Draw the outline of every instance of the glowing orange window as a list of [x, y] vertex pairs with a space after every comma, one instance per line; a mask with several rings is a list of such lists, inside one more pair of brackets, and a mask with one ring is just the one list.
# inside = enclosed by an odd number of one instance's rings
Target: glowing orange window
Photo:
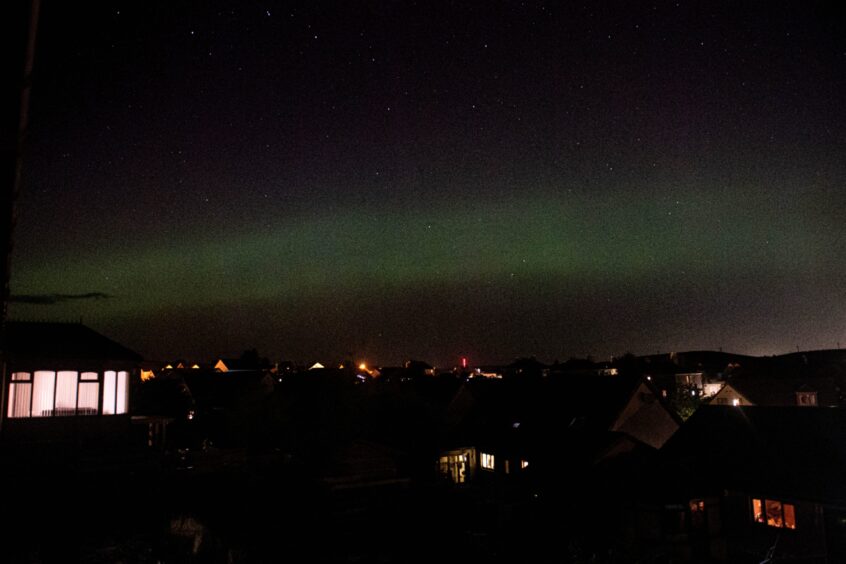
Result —
[[785, 503], [783, 505], [784, 523], [784, 527], [790, 529], [796, 529], [796, 522], [795, 509], [794, 505]]
[[765, 521], [762, 504], [762, 501], [759, 499], [752, 499], [753, 517], [753, 521], [760, 523], [764, 523]]

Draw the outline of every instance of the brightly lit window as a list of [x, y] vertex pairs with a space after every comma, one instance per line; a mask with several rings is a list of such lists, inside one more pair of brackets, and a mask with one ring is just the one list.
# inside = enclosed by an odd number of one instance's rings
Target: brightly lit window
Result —
[[77, 413], [81, 415], [94, 415], [98, 413], [99, 397], [99, 375], [95, 372], [84, 372], [80, 374], [80, 379], [78, 391], [78, 400]]
[[796, 529], [796, 523], [795, 506], [791, 504], [786, 504], [786, 502], [783, 506], [784, 526], [789, 529]]
[[439, 458], [439, 467], [441, 475], [448, 478], [453, 482], [457, 484], [463, 484], [467, 479], [467, 470], [468, 454], [463, 453], [459, 454], [445, 454]]
[[75, 415], [76, 411], [77, 396], [78, 376], [77, 372], [71, 371], [59, 371], [56, 376], [55, 406], [54, 411], [54, 415]]
[[760, 499], [752, 499], [753, 521], [760, 523], [764, 523], [765, 521], [762, 502]]
[[[79, 374], [75, 371], [49, 371], [41, 370], [33, 373], [31, 379], [29, 373], [14, 373], [11, 381], [9, 404], [7, 414], [11, 418], [43, 417], [97, 413], [98, 397], [97, 388], [93, 392], [93, 401], [89, 396], [91, 392], [91, 382], [86, 382], [86, 387], [83, 391], [85, 398], [82, 411], [78, 412], [79, 384]], [[95, 380], [93, 386], [99, 386]]]
[[32, 391], [31, 374], [23, 372], [12, 373], [10, 385], [7, 414], [8, 418], [29, 417]]
[[523, 469], [527, 468], [529, 466], [529, 462], [526, 460], [521, 460], [520, 463], [520, 468]]
[[56, 373], [52, 371], [35, 371], [34, 378], [31, 416], [36, 417], [53, 416]]
[[116, 401], [116, 414], [125, 414], [128, 410], [128, 373], [125, 371], [119, 371], [117, 380]]
[[104, 375], [103, 410], [103, 414], [122, 414], [127, 412], [128, 373], [125, 371], [106, 371]]
[[103, 410], [100, 409], [100, 392], [101, 382], [99, 373], [91, 371], [81, 373], [69, 370], [56, 371], [38, 370], [33, 373], [25, 372], [16, 372], [12, 374], [8, 391], [7, 418], [18, 418], [86, 415], [127, 413], [128, 403], [128, 372], [107, 371], [104, 376]]
[[103, 403], [103, 414], [115, 414], [115, 397], [117, 373], [116, 371], [105, 371], [104, 376]]
[[495, 466], [495, 458], [493, 454], [481, 453], [481, 467], [484, 469], [493, 471]]
[[770, 500], [752, 499], [752, 513], [753, 521], [760, 523], [764, 523], [769, 526], [779, 528], [796, 529], [796, 517], [794, 505], [775, 500]]

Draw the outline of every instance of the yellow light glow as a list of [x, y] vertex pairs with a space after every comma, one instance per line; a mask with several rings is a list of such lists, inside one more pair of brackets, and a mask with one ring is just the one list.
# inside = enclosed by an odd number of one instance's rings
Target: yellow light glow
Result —
[[154, 371], [152, 370], [143, 370], [142, 368], [141, 373], [141, 381], [146, 381], [150, 380], [154, 378]]
[[367, 370], [366, 363], [363, 362], [359, 364], [359, 370]]
[[732, 405], [734, 406], [738, 406], [740, 405], [740, 401], [738, 398], [734, 398], [733, 400], [732, 398]]

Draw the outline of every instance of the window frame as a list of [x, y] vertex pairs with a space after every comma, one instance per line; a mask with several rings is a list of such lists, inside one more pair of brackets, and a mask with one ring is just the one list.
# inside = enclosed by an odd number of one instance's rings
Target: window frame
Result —
[[[784, 530], [797, 530], [797, 517], [796, 504], [776, 499], [760, 497], [750, 497], [750, 513], [752, 524], [757, 525]], [[770, 511], [770, 508], [774, 508], [777, 504], [778, 515]], [[788, 514], [792, 518], [788, 521]]]
[[[125, 415], [130, 412], [131, 370], [83, 369], [51, 368], [17, 370], [11, 371], [7, 383], [7, 394], [5, 412], [1, 415], [6, 419], [40, 419], [58, 417], [86, 417], [110, 415]], [[33, 414], [36, 400], [36, 376], [40, 373], [51, 373], [53, 391], [49, 407], [41, 406], [38, 416]], [[67, 391], [72, 388], [75, 392], [72, 406], [57, 407], [60, 373], [64, 381], [63, 386]], [[28, 393], [28, 401], [21, 401], [18, 407], [23, 408], [23, 403], [28, 403], [25, 414], [14, 416], [13, 411], [16, 406], [17, 396], [22, 393]], [[106, 373], [113, 373], [113, 386], [111, 398], [106, 396]], [[69, 381], [68, 373], [74, 374], [73, 383]], [[80, 406], [81, 398], [90, 405]], [[96, 396], [96, 408], [90, 406]], [[83, 394], [82, 390], [88, 390], [89, 394]], [[110, 410], [106, 411], [107, 404]]]

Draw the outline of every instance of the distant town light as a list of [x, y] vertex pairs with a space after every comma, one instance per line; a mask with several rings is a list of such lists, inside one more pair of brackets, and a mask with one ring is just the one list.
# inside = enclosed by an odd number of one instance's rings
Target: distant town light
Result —
[[734, 406], [738, 406], [740, 405], [740, 401], [738, 398], [734, 398], [733, 400], [732, 398], [732, 405]]
[[467, 358], [465, 357], [461, 357], [461, 362], [462, 368], [466, 369], [467, 367]]
[[367, 370], [366, 363], [363, 362], [359, 364], [359, 370]]

